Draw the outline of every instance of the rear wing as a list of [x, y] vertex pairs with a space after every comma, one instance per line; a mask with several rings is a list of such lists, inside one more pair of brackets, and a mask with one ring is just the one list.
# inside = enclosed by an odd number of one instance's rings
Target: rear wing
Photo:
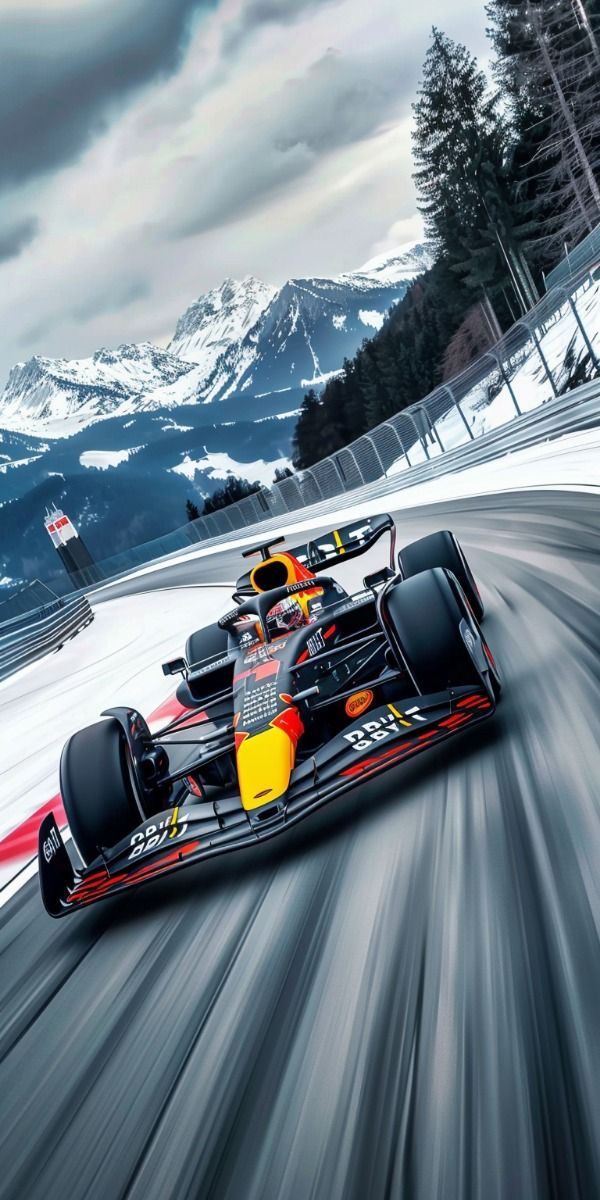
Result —
[[292, 548], [289, 552], [311, 571], [320, 571], [364, 553], [374, 545], [385, 532], [390, 531], [390, 566], [394, 569], [396, 531], [394, 522], [389, 513], [370, 517], [366, 517], [361, 520], [320, 535], [305, 544]]
[[[307, 543], [286, 549], [287, 553], [298, 559], [306, 568], [315, 573], [327, 569], [333, 565], [341, 564], [369, 550], [383, 534], [390, 531], [390, 568], [395, 571], [396, 528], [392, 518], [388, 513], [363, 518], [352, 523], [318, 535]], [[236, 593], [241, 596], [253, 594], [250, 584], [250, 572], [239, 577], [236, 586]]]

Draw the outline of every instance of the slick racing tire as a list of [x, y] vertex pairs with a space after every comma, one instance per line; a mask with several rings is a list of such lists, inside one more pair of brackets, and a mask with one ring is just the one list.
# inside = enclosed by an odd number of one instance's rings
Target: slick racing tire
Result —
[[403, 579], [407, 579], [431, 568], [441, 567], [453, 572], [468, 600], [476, 620], [481, 623], [484, 616], [484, 605], [472, 572], [458, 539], [449, 531], [441, 531], [426, 536], [408, 545], [399, 552], [398, 560]]
[[215, 624], [198, 630], [190, 635], [187, 640], [185, 650], [185, 656], [190, 667], [214, 655], [227, 653], [228, 643], [228, 633]]
[[[455, 686], [466, 685], [484, 686], [497, 700], [500, 692], [500, 679], [495, 662], [464, 598], [449, 574], [444, 569], [436, 568], [394, 584], [382, 596], [382, 614], [386, 630], [398, 661], [407, 667], [421, 694], [433, 694]], [[461, 622], [466, 622], [473, 642], [481, 638], [486, 661], [486, 671], [481, 672], [461, 633]]]
[[136, 795], [132, 776], [127, 763], [128, 749], [119, 723], [113, 719], [98, 722], [72, 735], [63, 749], [60, 765], [60, 791], [75, 846], [86, 865], [98, 856], [100, 848], [111, 848], [135, 829], [143, 819], [144, 815]]

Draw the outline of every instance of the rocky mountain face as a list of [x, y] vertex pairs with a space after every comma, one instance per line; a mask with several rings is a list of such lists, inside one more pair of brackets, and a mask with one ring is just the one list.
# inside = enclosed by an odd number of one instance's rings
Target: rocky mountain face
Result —
[[195, 302], [181, 318], [168, 350], [199, 364], [202, 373], [196, 378], [198, 398], [209, 402], [247, 391], [254, 395], [296, 387], [304, 387], [341, 367], [344, 357], [352, 356], [364, 338], [380, 327], [389, 308], [401, 299], [410, 283], [431, 264], [425, 246], [416, 245], [372, 261], [359, 270], [332, 278], [291, 279], [278, 290], [269, 288], [251, 277], [239, 283], [228, 279], [222, 287]]
[[277, 293], [277, 289], [249, 275], [242, 281], [227, 279], [220, 288], [214, 289], [197, 299], [178, 320], [174, 336], [169, 346], [170, 352], [185, 360], [202, 366], [208, 376], [222, 353], [242, 342]]
[[410, 283], [429, 265], [426, 249], [416, 244], [366, 264], [362, 269], [332, 278], [293, 279], [276, 289], [256, 279], [229, 280], [196, 300], [180, 318], [168, 350], [146, 343], [101, 350], [87, 359], [69, 360], [36, 357], [13, 368], [0, 399], [0, 587], [37, 575], [45, 578], [57, 564], [42, 524], [43, 505], [55, 499], [81, 527], [96, 559], [169, 531], [184, 522], [186, 497], [199, 503], [231, 473], [269, 484], [277, 467], [287, 466], [297, 412], [308, 385], [318, 386], [381, 325], [390, 306], [401, 299]]

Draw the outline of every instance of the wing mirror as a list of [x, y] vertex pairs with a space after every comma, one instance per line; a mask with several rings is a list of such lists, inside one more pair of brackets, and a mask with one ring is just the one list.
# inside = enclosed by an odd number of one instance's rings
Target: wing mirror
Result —
[[165, 676], [170, 676], [180, 674], [187, 678], [188, 666], [186, 659], [182, 657], [176, 658], [166, 663], [162, 664], [162, 671]]

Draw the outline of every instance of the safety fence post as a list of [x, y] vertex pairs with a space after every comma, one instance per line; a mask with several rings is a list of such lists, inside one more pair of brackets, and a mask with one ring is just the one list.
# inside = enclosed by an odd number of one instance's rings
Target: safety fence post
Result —
[[385, 477], [387, 477], [387, 473], [380, 455], [374, 442], [372, 438], [369, 434], [364, 434], [366, 439], [371, 445], [378, 461], [383, 475]]
[[516, 411], [519, 416], [522, 415], [522, 411], [517, 400], [511, 381], [500, 355], [498, 354], [496, 350], [492, 350], [488, 353], [493, 357], [497, 364], [502, 377], [507, 388]]
[[589, 353], [593, 367], [596, 372], [600, 371], [600, 362], [597, 357], [592, 344], [578, 310], [572, 295], [564, 292], [566, 296], [587, 348]]
[[474, 435], [463, 412], [458, 400], [454, 394], [450, 385], [448, 384], [443, 384], [441, 386], [442, 390], [446, 391], [450, 397], [454, 405], [457, 410], [466, 429], [470, 439], [474, 441]]
[[394, 425], [390, 421], [383, 423], [388, 427], [392, 429], [396, 437], [401, 450], [406, 460], [409, 469], [412, 465], [408, 453], [400, 436]]
[[521, 319], [516, 325], [520, 325], [527, 330], [537, 351], [539, 357], [542, 363], [543, 368], [552, 390], [554, 398], [557, 398], [559, 394], [555, 381], [535, 330], [525, 319]]

